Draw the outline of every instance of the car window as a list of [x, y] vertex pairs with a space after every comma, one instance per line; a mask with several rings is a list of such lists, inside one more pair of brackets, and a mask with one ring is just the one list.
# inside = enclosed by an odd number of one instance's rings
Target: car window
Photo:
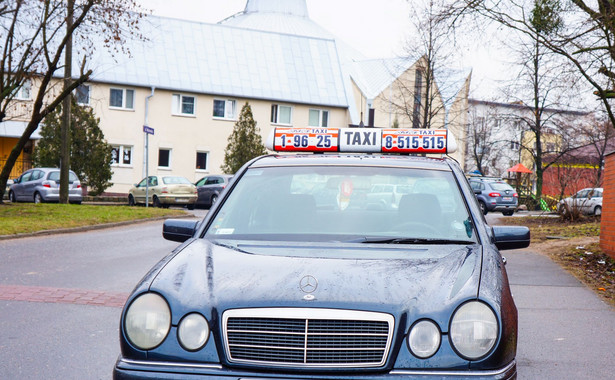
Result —
[[144, 178], [137, 186], [138, 187], [146, 187], [147, 179], [148, 178]]
[[[261, 239], [264, 235], [268, 240], [340, 241], [378, 237], [428, 238], [466, 240], [475, 238], [469, 219], [468, 211], [452, 172], [402, 168], [347, 167], [324, 166], [320, 167], [287, 167], [253, 168], [247, 171], [218, 211], [205, 235], [211, 238], [242, 239]], [[395, 186], [402, 185], [409, 193], [396, 197], [386, 193], [375, 194], [370, 190], [377, 185]]]
[[224, 184], [225, 182], [223, 177], [209, 177], [205, 183], [206, 185], [215, 184]]
[[490, 183], [492, 189], [495, 190], [503, 191], [506, 190], [513, 190], [513, 189], [509, 184], [502, 182], [494, 182]]
[[21, 177], [19, 181], [20, 183], [24, 182], [28, 182], [32, 176], [32, 172], [25, 172], [25, 173], [21, 175]]
[[577, 198], [587, 198], [588, 194], [590, 190], [588, 189], [583, 189], [576, 193], [574, 197]]
[[37, 180], [43, 177], [44, 173], [43, 171], [39, 170], [34, 170], [32, 173], [30, 180], [33, 181]]
[[60, 180], [60, 171], [50, 171], [47, 177], [48, 180], [53, 181], [59, 182]]
[[203, 186], [206, 182], [208, 178], [209, 177], [205, 177], [201, 179], [194, 185], [199, 186]]
[[184, 177], [172, 176], [163, 176], [162, 179], [163, 183], [168, 185], [169, 184], [192, 184], [189, 180]]

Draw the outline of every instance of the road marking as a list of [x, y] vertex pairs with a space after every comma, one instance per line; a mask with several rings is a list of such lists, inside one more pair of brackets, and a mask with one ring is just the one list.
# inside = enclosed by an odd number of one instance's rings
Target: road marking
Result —
[[130, 293], [119, 293], [82, 289], [62, 288], [35, 286], [7, 285], [0, 285], [0, 300], [51, 303], [59, 303], [83, 305], [111, 307], [123, 307]]

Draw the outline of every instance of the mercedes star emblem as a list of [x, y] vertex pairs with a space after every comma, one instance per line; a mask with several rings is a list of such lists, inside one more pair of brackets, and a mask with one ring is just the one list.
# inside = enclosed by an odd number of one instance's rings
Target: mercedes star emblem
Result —
[[300, 281], [300, 289], [305, 293], [310, 293], [314, 292], [317, 288], [318, 284], [318, 282], [316, 278], [310, 275], [305, 275]]

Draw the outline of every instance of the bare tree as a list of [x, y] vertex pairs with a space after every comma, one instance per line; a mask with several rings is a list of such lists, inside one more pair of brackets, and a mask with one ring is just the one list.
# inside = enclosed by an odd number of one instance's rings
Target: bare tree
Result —
[[[23, 149], [40, 122], [80, 85], [88, 80], [93, 71], [86, 69], [87, 57], [91, 55], [96, 46], [106, 48], [113, 52], [127, 52], [123, 44], [128, 36], [139, 36], [137, 25], [142, 16], [138, 6], [134, 0], [76, 0], [73, 12], [72, 25], [66, 25], [67, 8], [65, 0], [5, 0], [0, 2], [0, 35], [3, 45], [0, 61], [0, 122], [12, 118], [27, 119], [27, 125], [22, 135], [10, 153], [0, 173], [0, 202], [1, 204], [9, 175]], [[62, 59], [71, 36], [75, 39], [81, 58], [80, 70], [68, 86], [62, 87]], [[18, 93], [23, 87], [33, 90], [33, 103], [25, 107], [18, 100]], [[102, 37], [102, 41], [92, 39]]]
[[543, 46], [541, 36], [555, 36], [562, 25], [558, 0], [535, 0], [527, 10], [527, 28], [514, 33], [515, 30], [509, 31], [507, 38], [518, 52], [517, 65], [520, 69], [517, 77], [513, 84], [508, 87], [508, 96], [512, 103], [519, 105], [506, 117], [522, 127], [523, 136], [519, 141], [521, 150], [531, 159], [536, 179], [535, 188], [535, 197], [539, 202], [542, 196], [544, 171], [562, 154], [572, 147], [569, 135], [563, 129], [561, 109], [565, 108], [567, 95], [574, 86], [574, 80], [566, 78], [567, 68], [555, 53]]
[[[494, 21], [508, 30], [515, 30], [528, 36], [550, 51], [564, 58], [573, 65], [578, 74], [594, 89], [594, 93], [600, 100], [611, 124], [615, 126], [615, 115], [608, 99], [615, 97], [615, 6], [611, 0], [598, 0], [594, 1], [574, 0], [567, 2], [558, 0], [510, 1], [493, 2], [470, 0], [452, 0], [442, 15], [454, 25], [475, 17]], [[537, 25], [533, 22], [535, 18], [532, 10], [537, 3], [553, 9], [553, 14], [561, 20], [561, 27], [554, 30]]]
[[440, 7], [439, 2], [434, 0], [428, 0], [420, 4], [413, 2], [411, 21], [413, 25], [413, 33], [406, 44], [404, 61], [415, 63], [414, 75], [404, 79], [398, 79], [394, 84], [396, 90], [391, 98], [386, 99], [387, 107], [392, 106], [395, 112], [402, 115], [411, 122], [412, 128], [443, 128], [445, 123], [445, 103], [450, 99], [443, 99], [442, 91], [443, 81], [437, 81], [438, 77], [444, 75], [445, 67], [450, 55], [450, 36], [448, 32], [448, 26], [437, 17]]

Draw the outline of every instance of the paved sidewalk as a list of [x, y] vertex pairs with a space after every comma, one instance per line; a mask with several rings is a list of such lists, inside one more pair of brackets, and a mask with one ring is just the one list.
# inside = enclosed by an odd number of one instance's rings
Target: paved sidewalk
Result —
[[519, 379], [613, 379], [613, 370], [610, 364], [615, 350], [615, 309], [603, 301], [593, 292], [547, 257], [533, 250], [531, 246], [526, 250], [502, 251], [508, 262], [507, 269], [512, 291], [518, 309], [519, 319], [518, 354], [517, 353]]

